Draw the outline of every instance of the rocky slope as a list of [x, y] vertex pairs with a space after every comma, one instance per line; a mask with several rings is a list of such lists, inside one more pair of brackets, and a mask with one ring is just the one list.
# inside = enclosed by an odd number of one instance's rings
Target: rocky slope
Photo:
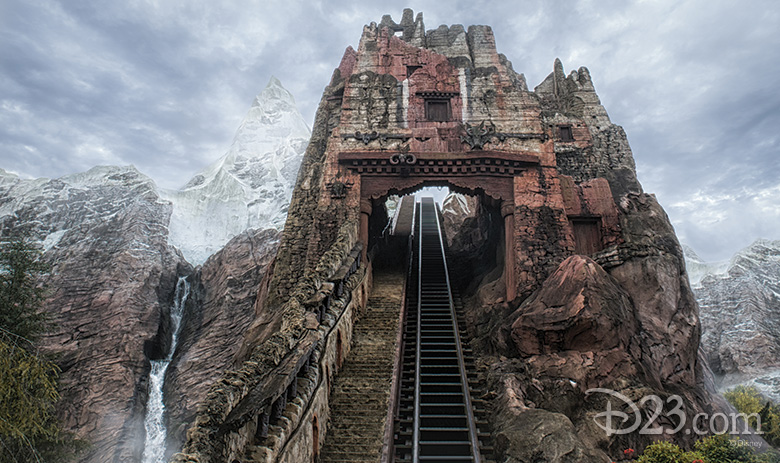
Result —
[[168, 244], [167, 228], [172, 206], [157, 195], [153, 181], [131, 167], [97, 167], [85, 173], [54, 179], [25, 180], [3, 173], [0, 179], [0, 228], [5, 234], [16, 228], [26, 228], [45, 244], [45, 260], [52, 264], [51, 274], [44, 283], [51, 293], [45, 305], [54, 316], [55, 330], [42, 341], [46, 349], [55, 355], [62, 370], [60, 379], [62, 399], [58, 414], [66, 429], [91, 442], [92, 448], [85, 462], [131, 461], [139, 458], [143, 442], [143, 421], [150, 356], [157, 356], [169, 336], [162, 323], [169, 308], [178, 274], [192, 271], [181, 254]]
[[231, 146], [224, 156], [195, 176], [181, 190], [163, 190], [160, 195], [174, 203], [170, 226], [170, 243], [180, 249], [189, 262], [198, 266], [236, 235], [249, 228], [282, 228], [287, 215], [287, 209], [303, 154], [308, 144], [310, 130], [297, 108], [293, 97], [276, 78], [271, 78], [266, 88], [258, 95], [237, 131]]
[[741, 382], [753, 383], [775, 400], [780, 400], [780, 241], [758, 240], [748, 247], [740, 251], [726, 264], [706, 264], [690, 249], [685, 250], [688, 268], [699, 272], [701, 276], [692, 288], [699, 303], [702, 326], [702, 347], [706, 353], [709, 364], [718, 378], [721, 387], [728, 387]]
[[[697, 306], [685, 270], [683, 252], [667, 216], [653, 195], [645, 193], [638, 181], [630, 147], [623, 129], [612, 123], [596, 95], [587, 68], [565, 74], [561, 62], [556, 59], [553, 72], [533, 92], [540, 99], [542, 116], [548, 124], [574, 127], [581, 131], [575, 136], [591, 143], [559, 143], [555, 148], [557, 168], [562, 185], [571, 191], [571, 200], [564, 198], [566, 208], [601, 208], [602, 232], [609, 216], [620, 238], [598, 252], [587, 252], [564, 259], [529, 296], [503, 305], [492, 287], [484, 285], [474, 297], [472, 319], [487, 368], [486, 378], [494, 395], [496, 443], [500, 454], [522, 461], [543, 457], [548, 461], [602, 461], [608, 455], [618, 455], [626, 448], [642, 449], [652, 440], [638, 428], [626, 434], [609, 435], [597, 422], [609, 403], [629, 413], [628, 405], [615, 395], [593, 392], [593, 388], [608, 389], [638, 403], [648, 396], [658, 396], [662, 401], [679, 400], [682, 413], [687, 419], [698, 414], [729, 413], [728, 405], [715, 394], [705, 360], [700, 356], [699, 341], [701, 330]], [[684, 445], [692, 444], [691, 418], [682, 423], [689, 431], [672, 432], [681, 420], [664, 408], [655, 421], [637, 417], [642, 425], [671, 433], [668, 437]], [[594, 188], [604, 188], [610, 195], [595, 199]]]

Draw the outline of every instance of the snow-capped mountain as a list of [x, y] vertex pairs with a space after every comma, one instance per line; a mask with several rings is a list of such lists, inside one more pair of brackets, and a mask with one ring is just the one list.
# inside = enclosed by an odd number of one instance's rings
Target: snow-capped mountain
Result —
[[729, 265], [729, 261], [708, 262], [703, 261], [695, 252], [692, 248], [684, 244], [682, 244], [686, 262], [686, 268], [689, 278], [690, 283], [697, 286], [704, 276], [709, 275], [723, 275], [728, 271]]
[[83, 232], [109, 223], [120, 215], [125, 216], [140, 204], [147, 204], [156, 210], [155, 219], [164, 228], [167, 222], [170, 205], [158, 197], [155, 182], [132, 166], [97, 166], [86, 172], [69, 175], [56, 179], [24, 179], [0, 169], [0, 229], [21, 225], [42, 242], [45, 252], [59, 245], [61, 241], [68, 243], [83, 236]]
[[249, 228], [283, 228], [299, 166], [310, 136], [310, 129], [297, 109], [293, 97], [273, 76], [266, 88], [258, 95], [237, 131], [231, 146], [224, 156], [195, 176], [181, 190], [161, 190], [161, 195], [173, 203], [173, 212], [170, 224], [169, 242], [178, 248], [193, 265], [201, 264], [232, 238]]
[[748, 247], [740, 251], [726, 263], [706, 264], [687, 248], [686, 256], [689, 273], [698, 272], [699, 279], [691, 278], [692, 287], [699, 304], [703, 331], [701, 343], [713, 372], [721, 378], [723, 388], [739, 383], [748, 382], [755, 384], [768, 395], [780, 400], [780, 241], [758, 240]]

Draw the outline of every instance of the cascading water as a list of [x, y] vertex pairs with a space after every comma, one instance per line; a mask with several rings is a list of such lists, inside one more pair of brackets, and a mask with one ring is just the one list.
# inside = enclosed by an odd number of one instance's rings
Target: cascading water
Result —
[[166, 444], [165, 408], [163, 400], [163, 389], [166, 372], [176, 349], [184, 308], [189, 295], [190, 287], [185, 277], [180, 277], [176, 287], [173, 307], [171, 309], [171, 328], [173, 332], [169, 353], [164, 360], [152, 360], [148, 391], [148, 397], [145, 421], [146, 438], [142, 460], [143, 463], [164, 463]]

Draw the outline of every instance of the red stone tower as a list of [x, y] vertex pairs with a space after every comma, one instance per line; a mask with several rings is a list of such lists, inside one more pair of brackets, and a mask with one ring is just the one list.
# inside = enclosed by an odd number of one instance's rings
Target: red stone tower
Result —
[[[365, 27], [357, 51], [348, 47], [320, 102], [310, 143], [301, 167], [271, 279], [259, 287], [255, 322], [247, 329], [237, 367], [213, 387], [177, 461], [229, 461], [237, 455], [256, 454], [256, 461], [307, 461], [320, 450], [310, 445], [328, 435], [329, 389], [352, 345], [353, 322], [365, 308], [373, 279], [374, 249], [382, 247], [381, 233], [388, 219], [384, 205], [388, 196], [409, 194], [425, 186], [442, 186], [477, 197], [482, 208], [496, 220], [498, 283], [478, 287], [501, 297], [475, 298], [466, 310], [473, 336], [485, 349], [496, 413], [494, 430], [504, 436], [508, 452], [523, 461], [538, 453], [560, 456], [543, 442], [558, 442], [534, 433], [548, 424], [564, 423], [557, 439], [571, 443], [569, 461], [603, 461], [622, 441], [596, 434], [588, 413], [596, 414], [604, 404], [589, 399], [588, 388], [612, 388], [630, 395], [638, 389], [664, 397], [672, 393], [683, 395], [688, 414], [713, 408], [698, 353], [699, 333], [698, 310], [689, 287], [680, 247], [668, 218], [653, 196], [642, 192], [624, 130], [610, 121], [584, 66], [566, 75], [558, 59], [551, 74], [532, 91], [496, 47], [490, 26], [456, 26], [425, 31], [421, 16], [406, 10], [400, 24], [388, 17]], [[280, 421], [272, 440], [266, 436], [270, 414]], [[291, 395], [298, 402], [285, 408]]]

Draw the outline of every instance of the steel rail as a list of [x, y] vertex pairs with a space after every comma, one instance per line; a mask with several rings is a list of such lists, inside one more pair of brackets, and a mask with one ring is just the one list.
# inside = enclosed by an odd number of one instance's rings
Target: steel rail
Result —
[[[479, 443], [454, 303], [438, 211], [432, 198], [423, 198], [419, 208], [419, 231], [417, 247], [417, 306], [416, 323], [413, 421], [412, 444], [412, 461], [468, 461], [474, 463], [480, 463]], [[423, 382], [428, 387], [426, 393], [422, 392]], [[423, 427], [422, 418], [427, 418], [428, 423]], [[452, 361], [456, 361], [458, 367], [453, 369]], [[423, 428], [428, 437], [422, 438]], [[422, 399], [423, 393], [426, 397], [425, 405]], [[423, 414], [423, 405], [427, 408]]]

